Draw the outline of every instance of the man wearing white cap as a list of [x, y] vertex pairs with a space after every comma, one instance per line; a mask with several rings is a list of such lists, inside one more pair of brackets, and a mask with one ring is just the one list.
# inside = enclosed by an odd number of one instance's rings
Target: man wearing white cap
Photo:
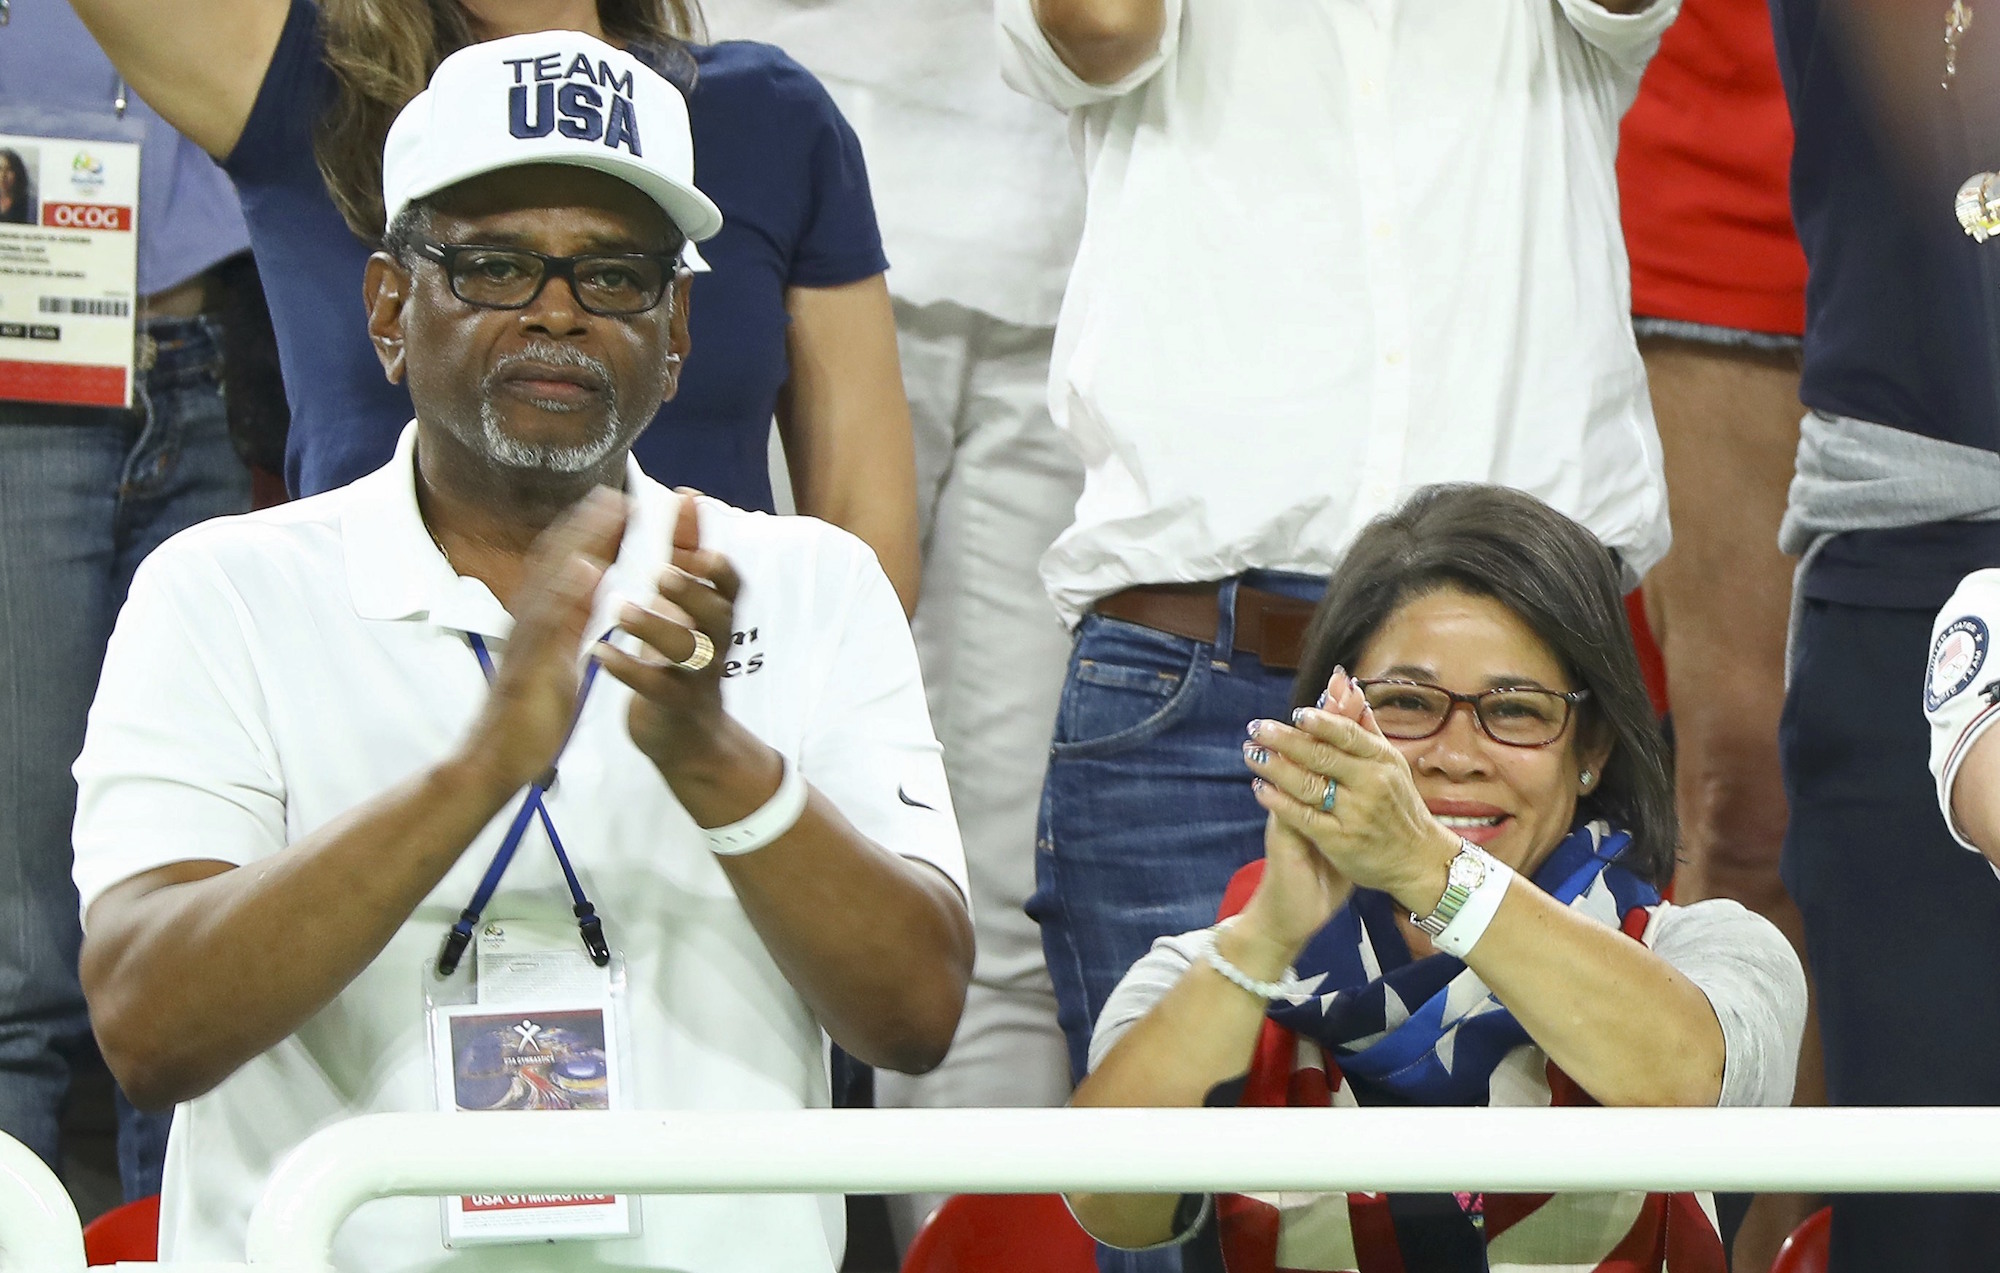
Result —
[[1978, 570], [1965, 577], [1934, 623], [1923, 702], [1931, 727], [1930, 767], [1938, 783], [1939, 802], [1948, 828], [1961, 845], [1984, 854], [2000, 875], [2000, 728], [2000, 657], [1994, 649], [1995, 632], [2000, 630], [2000, 568]]
[[[961, 851], [911, 642], [894, 592], [860, 541], [817, 522], [744, 513], [657, 486], [627, 456], [689, 354], [684, 243], [714, 234], [721, 217], [696, 187], [682, 98], [636, 60], [584, 35], [545, 32], [471, 47], [448, 58], [390, 131], [383, 171], [391, 234], [367, 271], [368, 326], [388, 373], [409, 383], [417, 414], [390, 465], [338, 491], [180, 535], [150, 558], [118, 623], [78, 769], [77, 879], [85, 910], [84, 982], [107, 1059], [139, 1103], [179, 1105], [161, 1212], [164, 1260], [242, 1260], [246, 1218], [278, 1160], [318, 1128], [380, 1110], [805, 1108], [827, 1103], [822, 1030], [865, 1062], [913, 1072], [934, 1065], [950, 1043], [972, 954]], [[334, 1260], [341, 1270], [518, 1269], [833, 1270], [843, 1243], [838, 1199], [528, 1195], [372, 1203], [341, 1229]], [[522, 1116], [522, 1153], [532, 1156], [537, 1124]]]

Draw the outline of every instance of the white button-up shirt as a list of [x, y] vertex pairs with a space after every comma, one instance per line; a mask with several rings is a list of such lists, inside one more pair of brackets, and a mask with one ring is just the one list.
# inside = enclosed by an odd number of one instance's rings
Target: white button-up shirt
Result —
[[[513, 621], [482, 582], [457, 576], [428, 539], [414, 500], [412, 427], [389, 465], [345, 488], [248, 516], [214, 520], [172, 538], [141, 565], [111, 641], [80, 760], [75, 875], [84, 908], [119, 881], [175, 861], [216, 860], [252, 869], [451, 753], [478, 715], [488, 688], [465, 634], [480, 633], [502, 660]], [[632, 1108], [798, 1108], [828, 1104], [820, 1025], [769, 954], [697, 827], [626, 731], [631, 690], [598, 675], [546, 803], [629, 981], [627, 1087]], [[849, 534], [807, 518], [774, 518], [704, 501], [699, 512], [704, 545], [729, 555], [744, 580], [722, 682], [724, 708], [785, 757], [861, 832], [891, 851], [932, 863], [965, 891], [965, 866], [907, 624], [872, 552]], [[240, 1262], [248, 1215], [278, 1161], [314, 1131], [355, 1114], [435, 1108], [421, 977], [492, 859], [518, 798], [491, 822], [369, 967], [299, 1030], [175, 1113], [160, 1223], [164, 1258]], [[373, 1202], [340, 1229], [334, 1263], [342, 1272], [670, 1269], [691, 1273], [833, 1272], [845, 1224], [838, 1197], [647, 1196], [640, 1235], [624, 1240], [443, 1249], [438, 1203], [417, 1197]], [[619, 556], [601, 588], [593, 634], [608, 628], [620, 598], [651, 598], [680, 499], [632, 466], [626, 475], [633, 509]], [[535, 922], [576, 938], [570, 896], [543, 831], [532, 829], [484, 916]], [[284, 976], [287, 951], [257, 952], [263, 976]]]
[[1095, 599], [1134, 583], [1213, 581], [1254, 567], [1326, 574], [1357, 530], [1417, 486], [1447, 480], [1493, 481], [1531, 492], [1583, 523], [1620, 554], [1631, 583], [1667, 551], [1666, 501], [1658, 441], [1629, 319], [1629, 284], [1613, 165], [1619, 120], [1679, 0], [1619, 16], [1588, 0], [1166, 0], [1166, 34], [1154, 55], [1116, 85], [1090, 86], [1064, 66], [1034, 21], [1030, 0], [997, 0], [1005, 72], [1016, 88], [1070, 110], [1089, 181], [1085, 232], [1057, 328], [1050, 406], [1088, 466], [1075, 520], [1043, 560], [1044, 581], [1072, 622]]

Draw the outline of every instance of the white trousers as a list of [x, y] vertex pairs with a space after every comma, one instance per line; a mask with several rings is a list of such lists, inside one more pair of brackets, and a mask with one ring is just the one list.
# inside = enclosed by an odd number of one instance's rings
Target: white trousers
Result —
[[[950, 1055], [937, 1070], [919, 1077], [877, 1071], [876, 1104], [887, 1108], [1059, 1106], [1069, 1095], [1068, 1061], [1037, 926], [1022, 909], [1033, 888], [1037, 810], [1071, 640], [1045, 593], [1037, 568], [1041, 555], [1071, 520], [1083, 481], [1081, 462], [1048, 417], [1046, 388], [1053, 329], [1018, 327], [948, 303], [917, 307], [896, 303], [902, 367], [913, 418], [924, 556], [921, 599], [912, 625], [968, 860], [977, 945], [973, 982]], [[891, 1199], [892, 1222], [902, 1246], [939, 1197]]]

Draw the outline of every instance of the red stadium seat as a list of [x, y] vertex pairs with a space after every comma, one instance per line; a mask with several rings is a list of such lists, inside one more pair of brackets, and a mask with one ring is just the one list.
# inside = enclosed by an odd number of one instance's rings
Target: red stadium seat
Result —
[[1058, 1195], [957, 1195], [949, 1199], [923, 1224], [900, 1267], [903, 1273], [1096, 1273], [1095, 1242], [1079, 1227]]
[[86, 1261], [89, 1266], [111, 1265], [122, 1261], [151, 1262], [157, 1259], [160, 1200], [158, 1195], [151, 1195], [120, 1206], [92, 1221], [83, 1231]]
[[1811, 1215], [1795, 1229], [1782, 1246], [1771, 1268], [1771, 1273], [1823, 1273], [1827, 1267], [1831, 1213], [1829, 1208], [1822, 1208]]

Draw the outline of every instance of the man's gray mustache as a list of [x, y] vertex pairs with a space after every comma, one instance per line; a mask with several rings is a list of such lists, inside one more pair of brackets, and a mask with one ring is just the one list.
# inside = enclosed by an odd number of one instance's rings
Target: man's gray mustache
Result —
[[604, 362], [570, 345], [537, 342], [500, 358], [482, 379], [482, 387], [490, 391], [510, 372], [526, 364], [538, 364], [550, 367], [584, 370], [594, 374], [608, 397], [616, 398], [609, 367]]

